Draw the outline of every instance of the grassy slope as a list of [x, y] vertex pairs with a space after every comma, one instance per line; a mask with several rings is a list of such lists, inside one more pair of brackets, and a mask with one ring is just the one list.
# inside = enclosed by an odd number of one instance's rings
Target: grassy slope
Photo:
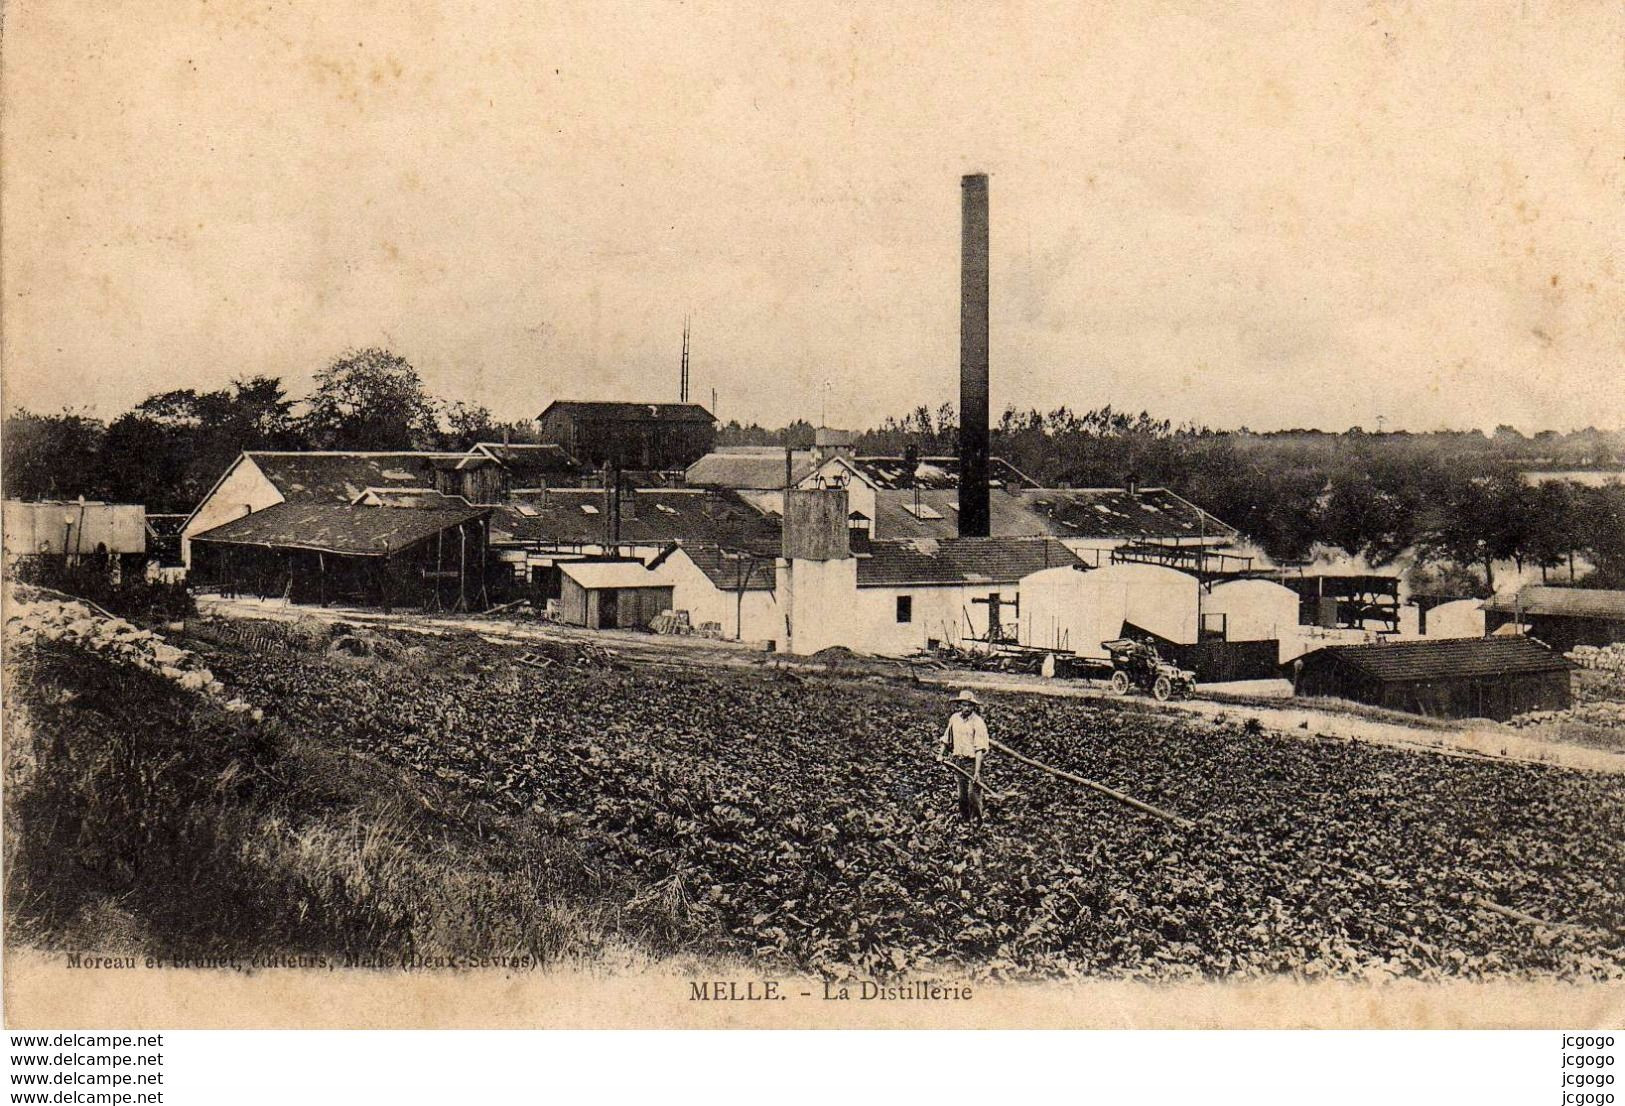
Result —
[[10, 654], [6, 727], [5, 831], [8, 940], [49, 948], [138, 951], [162, 955], [240, 957], [305, 954], [333, 958], [515, 954], [546, 964], [564, 957], [598, 961], [636, 955], [662, 927], [660, 912], [626, 912], [628, 889], [600, 882], [571, 846], [540, 838], [531, 820], [500, 815], [435, 781], [407, 774], [273, 721], [256, 726], [154, 676], [113, 665], [68, 646], [42, 643]]

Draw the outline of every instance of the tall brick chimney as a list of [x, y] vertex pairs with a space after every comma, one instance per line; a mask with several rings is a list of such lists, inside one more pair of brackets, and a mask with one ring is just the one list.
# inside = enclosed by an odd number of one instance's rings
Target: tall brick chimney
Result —
[[990, 509], [988, 483], [989, 428], [989, 269], [988, 180], [986, 174], [972, 174], [962, 177], [961, 367], [959, 417], [959, 493], [958, 532], [961, 537], [987, 537], [990, 532]]

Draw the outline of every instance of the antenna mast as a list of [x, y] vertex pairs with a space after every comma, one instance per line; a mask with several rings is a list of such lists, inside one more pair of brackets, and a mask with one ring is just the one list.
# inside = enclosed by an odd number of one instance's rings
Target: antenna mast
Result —
[[690, 396], [689, 340], [690, 336], [690, 328], [689, 317], [685, 315], [682, 343], [680, 381], [680, 402], [688, 403]]

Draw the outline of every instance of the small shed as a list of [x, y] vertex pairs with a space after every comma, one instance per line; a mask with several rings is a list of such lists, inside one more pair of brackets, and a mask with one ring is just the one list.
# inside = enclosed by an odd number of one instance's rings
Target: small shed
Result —
[[1625, 591], [1533, 585], [1524, 588], [1514, 596], [1498, 595], [1484, 603], [1488, 630], [1493, 631], [1505, 625], [1521, 624], [1528, 627], [1528, 634], [1564, 653], [1578, 645], [1602, 646], [1625, 640]]
[[645, 628], [665, 610], [673, 609], [673, 584], [659, 582], [661, 578], [637, 561], [615, 562], [572, 562], [559, 565], [561, 576], [560, 615], [565, 622], [594, 629]]
[[1538, 642], [1524, 637], [1401, 642], [1328, 647], [1310, 652], [1282, 667], [1293, 681], [1295, 695], [1335, 697], [1420, 715], [1449, 718], [1481, 717], [1502, 721], [1530, 711], [1567, 709], [1571, 703], [1571, 671], [1577, 666]]

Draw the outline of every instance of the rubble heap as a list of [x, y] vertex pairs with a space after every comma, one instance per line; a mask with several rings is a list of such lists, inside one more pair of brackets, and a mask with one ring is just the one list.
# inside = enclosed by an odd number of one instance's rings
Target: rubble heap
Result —
[[1582, 668], [1612, 673], [1625, 681], [1625, 643], [1615, 643], [1604, 646], [1579, 645], [1564, 655]]
[[14, 591], [8, 597], [5, 632], [8, 639], [27, 644], [39, 639], [67, 642], [119, 664], [155, 673], [190, 691], [204, 695], [232, 713], [246, 713], [258, 722], [264, 713], [242, 699], [228, 697], [228, 690], [193, 652], [169, 644], [160, 634], [142, 629], [121, 618], [112, 617], [82, 601], [40, 593], [25, 597]]

